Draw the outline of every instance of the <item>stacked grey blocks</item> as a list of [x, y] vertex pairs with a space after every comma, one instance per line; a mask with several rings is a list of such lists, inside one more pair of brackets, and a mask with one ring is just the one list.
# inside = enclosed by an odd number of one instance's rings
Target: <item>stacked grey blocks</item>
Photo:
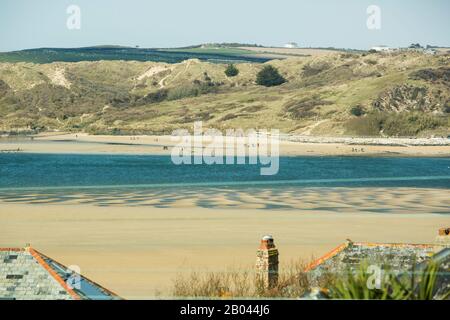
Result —
[[72, 297], [41, 264], [39, 264], [27, 250], [17, 251], [13, 250], [7, 251], [0, 251], [0, 299], [29, 300], [70, 300]]
[[405, 244], [397, 246], [385, 245], [381, 244], [377, 245], [369, 245], [349, 243], [347, 247], [332, 257], [326, 260], [315, 268], [308, 272], [308, 278], [313, 285], [317, 285], [320, 277], [328, 273], [345, 275], [349, 271], [354, 272], [359, 270], [361, 264], [374, 265], [382, 269], [388, 268], [395, 274], [412, 271], [414, 265], [430, 259], [436, 251], [436, 247], [432, 246], [418, 246]]

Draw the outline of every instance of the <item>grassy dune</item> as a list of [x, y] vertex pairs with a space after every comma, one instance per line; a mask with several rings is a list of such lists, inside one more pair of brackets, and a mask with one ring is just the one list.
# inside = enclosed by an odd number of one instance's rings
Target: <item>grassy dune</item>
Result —
[[[330, 54], [274, 60], [265, 63], [277, 67], [287, 82], [281, 86], [269, 88], [256, 85], [255, 78], [265, 64], [238, 63], [239, 76], [228, 78], [224, 73], [227, 64], [209, 63], [194, 59], [173, 64], [153, 62], [121, 61], [105, 61], [66, 63], [58, 62], [46, 64], [20, 63], [0, 63], [0, 130], [28, 132], [58, 130], [99, 134], [150, 134], [171, 133], [174, 129], [191, 128], [195, 121], [204, 121], [204, 126], [219, 128], [277, 128], [284, 132], [313, 135], [427, 136], [434, 135], [447, 135], [449, 131], [450, 95], [449, 77], [450, 55], [430, 56], [413, 52], [388, 55], [378, 54], [355, 54], [334, 52]], [[351, 114], [356, 106], [362, 114]]]

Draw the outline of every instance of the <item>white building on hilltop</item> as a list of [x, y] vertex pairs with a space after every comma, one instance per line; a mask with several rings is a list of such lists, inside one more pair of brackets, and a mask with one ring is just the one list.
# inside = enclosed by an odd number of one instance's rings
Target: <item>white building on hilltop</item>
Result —
[[290, 49], [294, 48], [298, 48], [299, 47], [297, 43], [295, 42], [290, 42], [284, 45], [286, 46], [283, 47], [288, 48], [292, 48]]
[[378, 52], [390, 52], [394, 51], [394, 49], [390, 47], [383, 45], [378, 45], [380, 46], [375, 46], [370, 49], [371, 50]]

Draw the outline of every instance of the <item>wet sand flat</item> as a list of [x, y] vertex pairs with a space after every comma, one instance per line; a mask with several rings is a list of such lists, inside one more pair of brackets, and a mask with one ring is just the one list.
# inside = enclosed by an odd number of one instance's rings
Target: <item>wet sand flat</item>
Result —
[[[450, 224], [450, 216], [446, 214], [417, 213], [387, 214], [360, 212], [353, 207], [352, 213], [313, 210], [261, 210], [249, 208], [221, 209], [209, 209], [181, 205], [174, 208], [136, 207], [111, 205], [103, 206], [92, 204], [63, 205], [59, 204], [12, 204], [1, 202], [0, 207], [0, 243], [2, 247], [20, 247], [28, 243], [38, 250], [67, 265], [79, 265], [83, 274], [126, 298], [142, 299], [169, 295], [172, 280], [179, 274], [187, 274], [193, 271], [224, 271], [231, 267], [253, 268], [256, 250], [261, 235], [269, 233], [273, 235], [280, 251], [281, 265], [300, 258], [309, 260], [313, 256], [317, 257], [329, 251], [349, 238], [355, 241], [432, 243], [439, 227]], [[394, 196], [391, 203], [396, 201]]]
[[44, 187], [33, 190], [16, 190], [10, 191], [6, 188], [0, 189], [0, 202], [12, 204], [32, 204], [36, 206], [54, 205], [58, 204], [71, 205], [118, 206], [131, 208], [138, 207], [175, 209], [184, 208], [194, 210], [198, 208], [246, 210], [246, 209], [283, 210], [299, 211], [304, 213], [320, 211], [334, 213], [377, 213], [394, 214], [423, 213], [450, 214], [450, 189], [397, 187], [393, 188], [379, 187], [307, 187], [303, 188], [286, 186], [282, 188], [249, 188], [240, 190], [216, 187], [162, 188], [134, 188], [117, 190], [106, 188], [93, 189], [80, 187], [72, 187], [68, 189], [55, 187], [48, 190]]

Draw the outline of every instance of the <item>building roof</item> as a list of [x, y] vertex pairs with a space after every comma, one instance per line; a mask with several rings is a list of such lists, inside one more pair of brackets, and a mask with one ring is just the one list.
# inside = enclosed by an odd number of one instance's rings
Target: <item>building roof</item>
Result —
[[[377, 265], [381, 267], [385, 265], [389, 266], [391, 272], [395, 274], [409, 272], [418, 265], [422, 265], [432, 258], [440, 258], [444, 263], [444, 270], [450, 262], [450, 250], [446, 248], [446, 244], [415, 244], [381, 243], [356, 242], [350, 240], [342, 244], [322, 257], [314, 261], [306, 267], [306, 271], [312, 284], [317, 285], [321, 276], [328, 273], [341, 274], [351, 271], [357, 271], [362, 263], [366, 263], [369, 265]], [[450, 270], [445, 270], [447, 279], [449, 278]]]
[[70, 270], [65, 266], [49, 257], [30, 247], [24, 248], [0, 248], [0, 299], [16, 300], [116, 300], [121, 299], [118, 295], [76, 272]]

